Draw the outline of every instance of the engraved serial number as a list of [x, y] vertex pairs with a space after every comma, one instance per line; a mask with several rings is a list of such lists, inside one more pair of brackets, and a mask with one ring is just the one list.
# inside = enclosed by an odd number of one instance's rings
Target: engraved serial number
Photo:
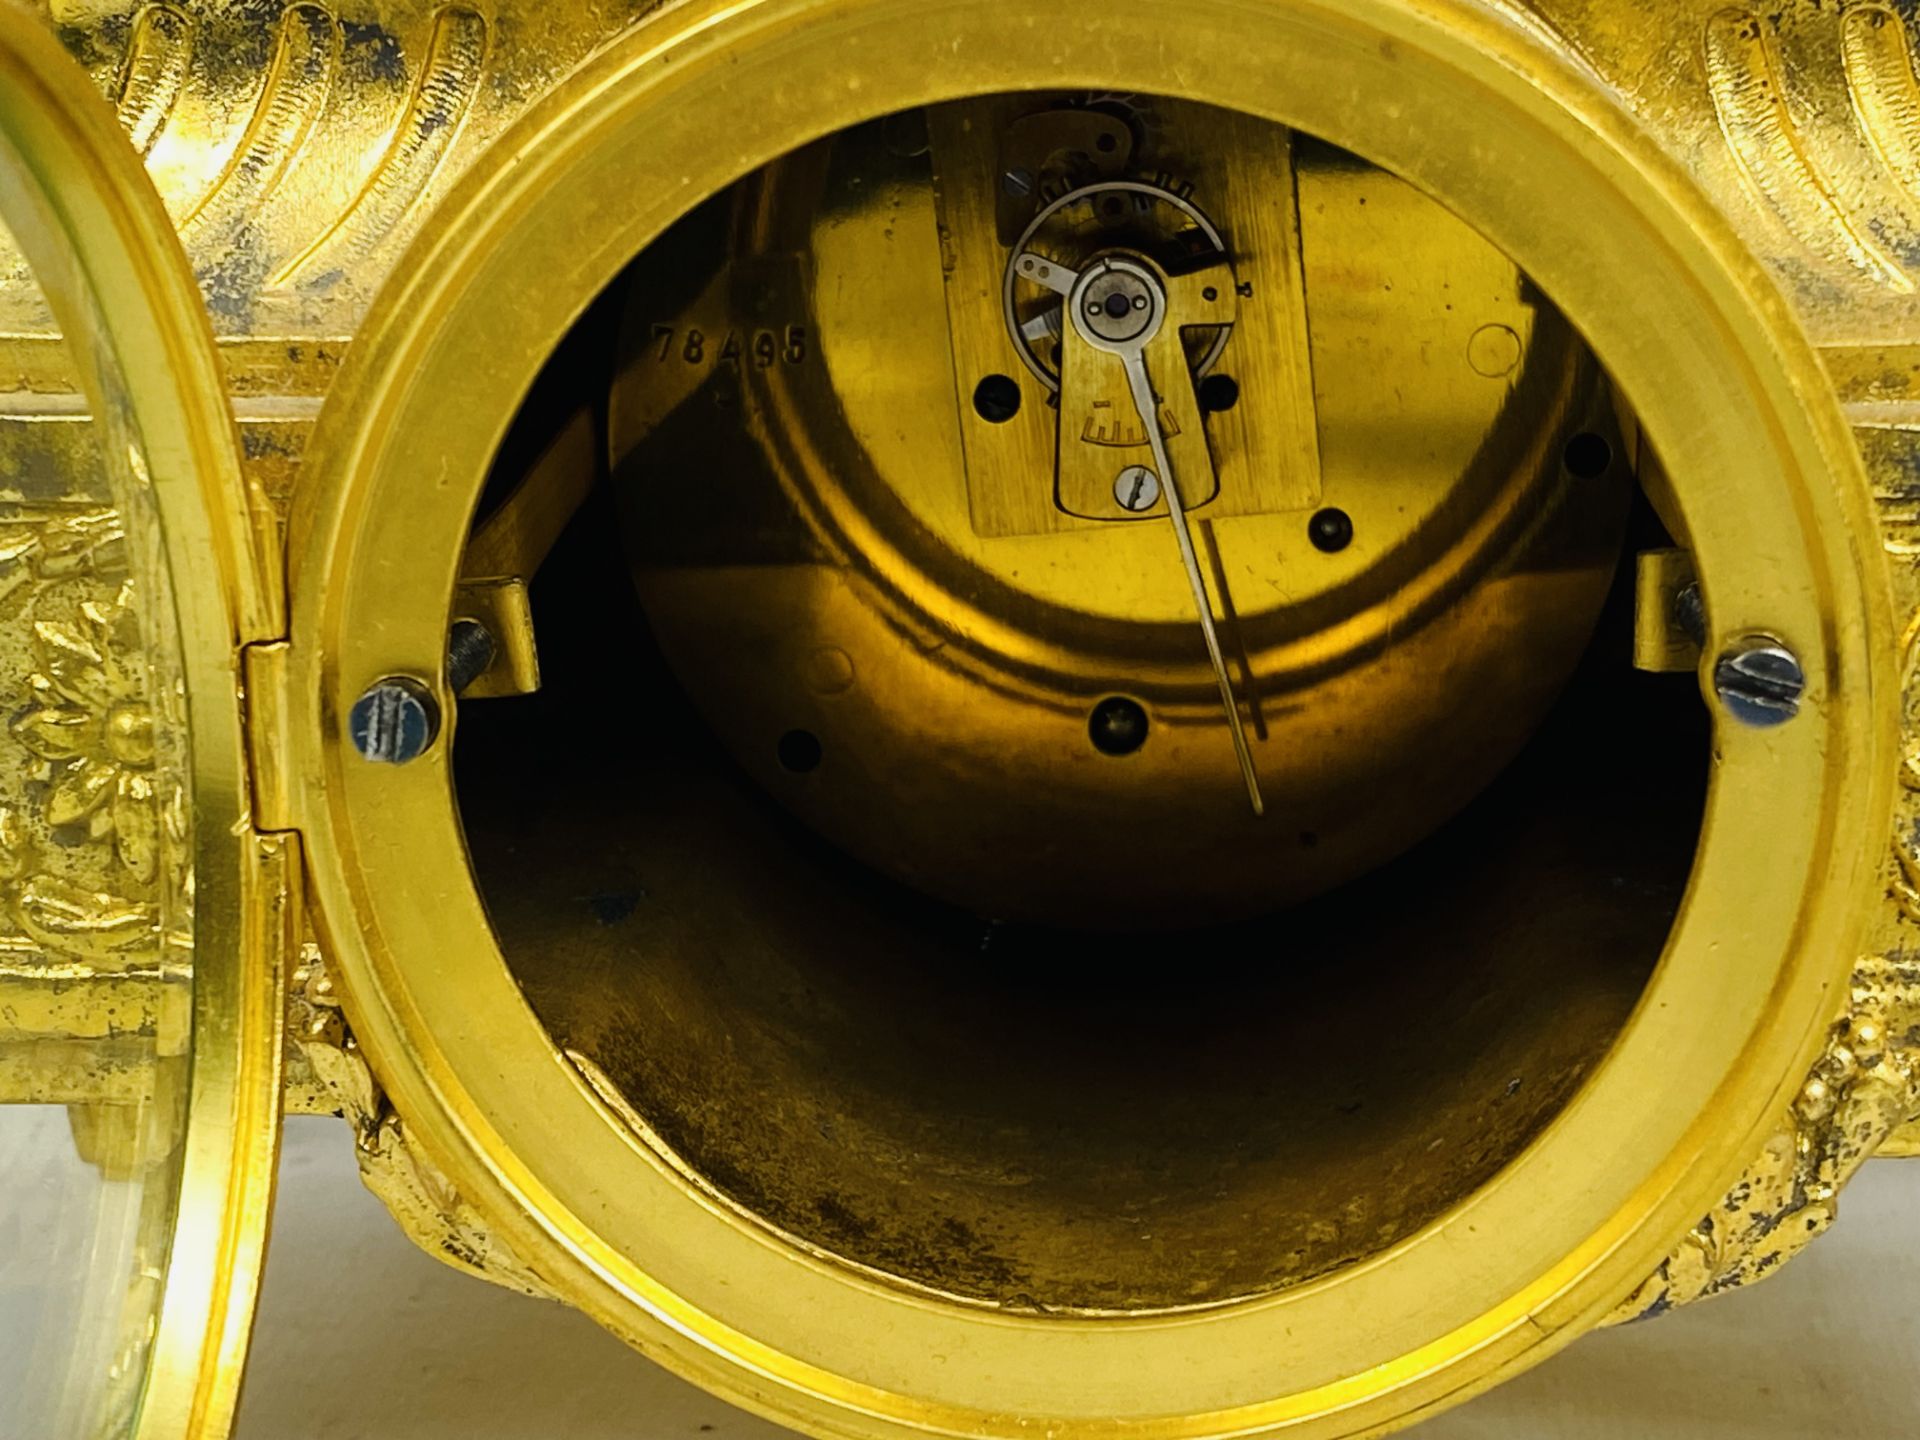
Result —
[[679, 363], [696, 366], [722, 364], [766, 370], [781, 364], [797, 366], [804, 363], [811, 355], [811, 338], [807, 326], [789, 325], [779, 329], [705, 331], [699, 328], [655, 324], [651, 330], [657, 362], [664, 364]]

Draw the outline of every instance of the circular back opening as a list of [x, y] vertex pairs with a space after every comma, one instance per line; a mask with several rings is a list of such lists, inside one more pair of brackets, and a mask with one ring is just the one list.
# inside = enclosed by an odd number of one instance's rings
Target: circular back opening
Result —
[[[792, 153], [699, 209], [642, 255], [554, 358], [502, 453], [475, 547], [543, 473], [530, 459], [607, 385], [611, 463], [533, 585], [543, 686], [531, 699], [460, 706], [458, 797], [476, 874], [508, 964], [554, 1040], [631, 1130], [738, 1214], [863, 1272], [970, 1302], [1035, 1313], [1144, 1313], [1262, 1296], [1373, 1257], [1460, 1204], [1539, 1136], [1608, 1051], [1646, 986], [1684, 894], [1705, 800], [1709, 720], [1690, 675], [1635, 670], [1636, 557], [1675, 546], [1635, 479], [1652, 460], [1597, 363], [1526, 274], [1412, 186], [1316, 139], [1174, 100], [1022, 94], [897, 115]], [[1125, 366], [1066, 336], [1058, 282], [1022, 280], [1025, 258], [1078, 272], [1122, 252], [1167, 286], [1178, 368], [1159, 382], [1172, 463], [1264, 812], [1253, 814], [1169, 507], [1109, 481], [1161, 462], [1125, 425]]]

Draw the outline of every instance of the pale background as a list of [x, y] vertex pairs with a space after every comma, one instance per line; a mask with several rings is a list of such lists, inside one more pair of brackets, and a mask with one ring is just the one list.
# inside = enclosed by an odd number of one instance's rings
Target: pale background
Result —
[[[238, 1440], [788, 1440], [786, 1431], [744, 1415], [667, 1375], [575, 1313], [461, 1276], [413, 1248], [359, 1183], [344, 1124], [298, 1118], [289, 1123], [278, 1211]], [[1418, 1440], [1903, 1440], [1920, 1435], [1920, 1161], [1873, 1164], [1845, 1194], [1840, 1225], [1780, 1275], [1759, 1288], [1645, 1324], [1591, 1336], [1519, 1380], [1414, 1432]]]

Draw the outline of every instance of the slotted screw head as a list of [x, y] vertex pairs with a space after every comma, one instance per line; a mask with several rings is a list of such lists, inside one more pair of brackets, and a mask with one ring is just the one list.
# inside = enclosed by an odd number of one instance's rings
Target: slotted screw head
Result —
[[423, 683], [407, 677], [389, 677], [373, 684], [354, 704], [349, 715], [349, 737], [356, 751], [369, 762], [402, 765], [418, 758], [431, 746], [439, 728], [439, 707], [431, 692]]
[[1741, 723], [1756, 727], [1771, 727], [1785, 723], [1796, 715], [1806, 687], [1806, 675], [1797, 657], [1780, 642], [1760, 636], [1739, 642], [1724, 653], [1714, 665], [1714, 690], [1730, 716]]

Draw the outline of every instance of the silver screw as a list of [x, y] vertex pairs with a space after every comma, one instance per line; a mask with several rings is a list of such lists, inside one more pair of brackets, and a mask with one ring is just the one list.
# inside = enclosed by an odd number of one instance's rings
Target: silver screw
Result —
[[1764, 637], [1754, 637], [1737, 643], [1719, 658], [1714, 668], [1714, 690], [1729, 714], [1740, 723], [1756, 727], [1771, 727], [1785, 723], [1796, 715], [1806, 687], [1806, 676], [1796, 656], [1777, 641]]
[[1153, 508], [1161, 497], [1161, 483], [1158, 476], [1149, 468], [1139, 465], [1124, 468], [1115, 480], [1114, 496], [1121, 508], [1134, 513], [1141, 513]]
[[354, 703], [349, 716], [349, 736], [357, 752], [371, 763], [404, 764], [418, 758], [431, 746], [439, 728], [439, 707], [427, 686], [409, 677], [389, 677], [375, 683]]
[[1025, 198], [1034, 192], [1036, 181], [1032, 172], [1022, 168], [1016, 168], [1005, 171], [1002, 177], [1002, 189], [1010, 198]]

